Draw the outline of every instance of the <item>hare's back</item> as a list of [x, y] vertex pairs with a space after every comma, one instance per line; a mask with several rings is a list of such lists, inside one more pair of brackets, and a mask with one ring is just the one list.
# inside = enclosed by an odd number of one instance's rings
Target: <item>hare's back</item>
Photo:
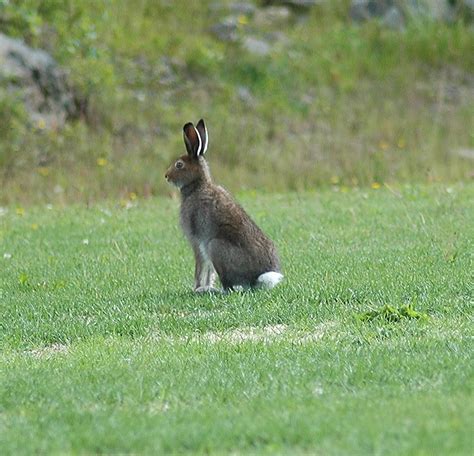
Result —
[[227, 190], [219, 186], [215, 188], [216, 192], [215, 219], [216, 227], [218, 231], [218, 237], [226, 239], [237, 244], [244, 245], [260, 246], [262, 248], [272, 248], [273, 244], [256, 224], [244, 209], [234, 199]]

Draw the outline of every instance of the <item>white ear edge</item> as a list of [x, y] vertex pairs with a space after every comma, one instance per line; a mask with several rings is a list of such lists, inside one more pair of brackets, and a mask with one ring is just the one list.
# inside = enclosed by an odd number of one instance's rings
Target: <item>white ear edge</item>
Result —
[[203, 145], [202, 155], [204, 155], [206, 153], [208, 145], [208, 133], [207, 128], [204, 123], [205, 138], [204, 147]]
[[199, 141], [199, 145], [197, 150], [196, 155], [199, 156], [203, 154], [202, 149], [202, 140], [198, 130], [193, 126], [194, 129], [197, 135]]

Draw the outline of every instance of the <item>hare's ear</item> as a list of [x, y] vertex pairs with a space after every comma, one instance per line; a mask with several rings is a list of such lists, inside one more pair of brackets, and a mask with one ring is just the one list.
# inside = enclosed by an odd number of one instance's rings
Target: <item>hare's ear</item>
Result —
[[200, 155], [200, 152], [202, 148], [202, 142], [200, 136], [198, 132], [192, 123], [186, 123], [183, 128], [183, 135], [186, 148], [188, 153], [191, 157], [196, 158]]
[[202, 146], [201, 151], [199, 155], [203, 155], [206, 153], [208, 145], [208, 133], [203, 119], [200, 119], [197, 124], [196, 127], [200, 136], [202, 142]]

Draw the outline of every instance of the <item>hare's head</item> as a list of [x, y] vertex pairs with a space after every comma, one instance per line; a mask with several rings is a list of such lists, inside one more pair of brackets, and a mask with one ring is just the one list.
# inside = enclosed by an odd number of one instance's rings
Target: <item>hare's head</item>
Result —
[[195, 126], [191, 123], [186, 123], [183, 128], [183, 133], [187, 154], [180, 157], [169, 167], [165, 175], [166, 180], [181, 189], [190, 184], [201, 180], [206, 181], [210, 181], [209, 171], [204, 157], [208, 144], [208, 134], [203, 118]]

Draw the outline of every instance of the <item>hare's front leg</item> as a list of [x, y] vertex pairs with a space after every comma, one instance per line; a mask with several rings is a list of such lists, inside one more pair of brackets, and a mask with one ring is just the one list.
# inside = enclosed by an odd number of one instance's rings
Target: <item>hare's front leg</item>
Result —
[[194, 253], [195, 257], [195, 274], [194, 291], [198, 293], [219, 291], [213, 286], [215, 279], [215, 271], [213, 266], [206, 252], [203, 247], [197, 246], [193, 246]]

